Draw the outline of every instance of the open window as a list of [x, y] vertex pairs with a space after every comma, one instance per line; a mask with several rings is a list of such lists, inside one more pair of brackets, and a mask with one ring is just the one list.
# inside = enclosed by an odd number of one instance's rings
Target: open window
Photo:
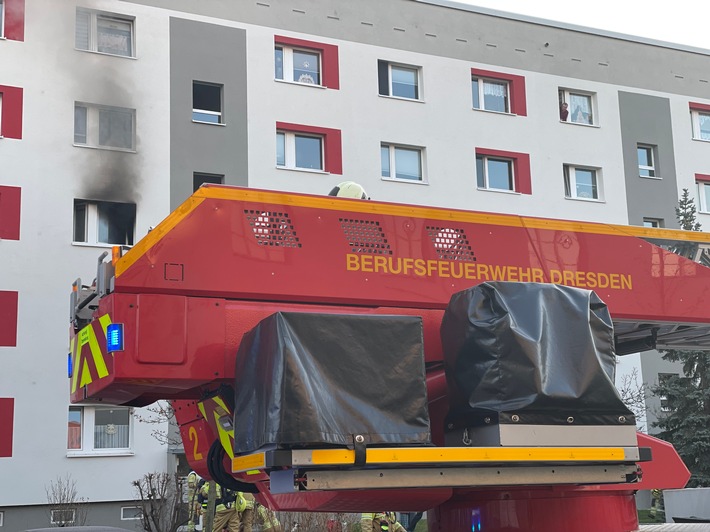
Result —
[[128, 57], [134, 57], [134, 18], [113, 13], [100, 12], [78, 8], [76, 12], [75, 47], [80, 50], [97, 52], [112, 55]]
[[133, 245], [134, 241], [136, 210], [136, 205], [131, 203], [124, 203], [75, 199], [74, 208], [73, 242], [94, 245]]
[[193, 105], [192, 120], [198, 122], [216, 124], [224, 124], [223, 109], [223, 85], [198, 81], [193, 81]]

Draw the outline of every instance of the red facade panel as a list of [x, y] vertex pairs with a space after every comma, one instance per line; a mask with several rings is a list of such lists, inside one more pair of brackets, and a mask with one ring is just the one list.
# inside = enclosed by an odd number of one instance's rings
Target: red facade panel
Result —
[[14, 398], [0, 398], [0, 458], [12, 457], [13, 443], [14, 415]]
[[275, 44], [308, 49], [320, 52], [322, 64], [322, 85], [332, 89], [339, 89], [339, 70], [338, 47], [334, 45], [299, 39], [281, 36], [275, 36]]
[[525, 78], [522, 76], [479, 69], [471, 69], [472, 76], [496, 79], [508, 82], [510, 93], [510, 108], [511, 113], [523, 116], [527, 116], [526, 96]]
[[532, 194], [531, 171], [529, 154], [500, 150], [481, 148], [476, 148], [476, 154], [493, 157], [500, 157], [512, 160], [514, 169], [515, 191], [521, 194]]
[[20, 236], [20, 217], [21, 191], [21, 187], [4, 186], [0, 185], [0, 239], [13, 240], [19, 240]]
[[25, 11], [25, 0], [5, 0], [5, 38], [17, 41], [24, 41]]
[[0, 94], [2, 97], [2, 104], [0, 120], [0, 135], [7, 138], [22, 139], [23, 100], [23, 88], [0, 85]]
[[18, 292], [14, 291], [0, 291], [0, 347], [15, 347], [17, 339], [17, 326], [18, 304]]

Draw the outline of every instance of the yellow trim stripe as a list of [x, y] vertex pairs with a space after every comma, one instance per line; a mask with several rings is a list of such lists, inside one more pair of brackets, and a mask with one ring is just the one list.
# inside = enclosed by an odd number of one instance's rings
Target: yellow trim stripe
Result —
[[[518, 447], [492, 447], [488, 448], [409, 448], [367, 449], [366, 464], [385, 464], [408, 463], [501, 462], [559, 461], [625, 461], [625, 448], [607, 447], [553, 447]], [[311, 465], [340, 465], [353, 464], [355, 459], [355, 451], [344, 449], [311, 450]]]
[[422, 218], [434, 220], [537, 229], [646, 238], [701, 242], [710, 244], [710, 233], [594, 223], [570, 221], [489, 213], [471, 212], [460, 210], [376, 202], [324, 196], [314, 196], [217, 185], [205, 185], [200, 188], [178, 208], [122, 257], [116, 262], [116, 277], [118, 277], [202, 203], [205, 199], [214, 199], [232, 201], [241, 201], [327, 210]]
[[112, 323], [109, 315], [108, 314], [104, 314], [99, 318], [99, 322], [102, 328], [104, 335], [104, 337], [107, 337], [107, 327]]
[[232, 460], [232, 472], [241, 472], [246, 471], [252, 475], [251, 470], [259, 469], [265, 467], [265, 453], [261, 452], [243, 456], [235, 457]]

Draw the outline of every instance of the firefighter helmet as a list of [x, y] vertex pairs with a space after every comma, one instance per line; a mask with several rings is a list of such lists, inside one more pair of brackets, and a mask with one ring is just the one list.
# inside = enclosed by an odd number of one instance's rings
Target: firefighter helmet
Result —
[[334, 187], [328, 194], [331, 196], [360, 199], [369, 199], [369, 198], [364, 188], [359, 184], [352, 181], [345, 181]]

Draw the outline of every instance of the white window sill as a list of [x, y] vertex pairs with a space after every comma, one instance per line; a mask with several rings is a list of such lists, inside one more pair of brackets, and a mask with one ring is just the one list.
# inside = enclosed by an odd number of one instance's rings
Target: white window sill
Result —
[[477, 187], [477, 190], [484, 192], [489, 192], [506, 194], [513, 195], [521, 195], [521, 193], [517, 191], [513, 190], [502, 189], [492, 188], [487, 188]]
[[192, 119], [192, 122], [197, 124], [201, 124], [213, 126], [220, 126], [225, 127], [227, 123], [222, 122], [218, 123], [212, 122], [203, 121]]
[[79, 144], [73, 143], [74, 147], [90, 149], [101, 150], [120, 152], [127, 153], [137, 153], [137, 150], [133, 149], [127, 149], [111, 147], [97, 146], [85, 144]]
[[127, 56], [119, 54], [112, 54], [104, 52], [100, 52], [95, 50], [90, 50], [75, 48], [76, 51], [95, 54], [98, 55], [111, 57], [115, 57], [127, 59], [135, 60], [138, 59], [134, 56]]
[[420, 185], [429, 185], [428, 181], [422, 180], [401, 179], [401, 178], [386, 177], [382, 176], [380, 180], [384, 181], [402, 183], [406, 183]]
[[98, 243], [76, 242], [71, 243], [72, 246], [92, 248], [112, 249], [114, 246], [131, 247], [125, 244], [118, 244]]
[[134, 456], [135, 452], [129, 449], [104, 449], [100, 450], [93, 450], [89, 451], [79, 450], [71, 450], [67, 451], [67, 458], [84, 458], [88, 457], [92, 458], [97, 457], [111, 457], [130, 456]]
[[639, 178], [645, 179], [656, 180], [662, 180], [662, 177], [658, 176], [643, 176], [639, 175]]
[[704, 139], [696, 137], [693, 137], [692, 140], [702, 142], [710, 142], [710, 139]]
[[519, 115], [509, 112], [504, 112], [492, 110], [476, 108], [472, 108], [473, 111], [500, 115], [515, 117]]
[[300, 168], [296, 167], [276, 166], [276, 170], [282, 170], [302, 172], [309, 173], [325, 175], [330, 175], [330, 172], [314, 169]]
[[698, 213], [701, 214], [710, 215], [710, 211], [706, 210], [698, 210]]
[[578, 201], [592, 203], [604, 203], [606, 202], [602, 199], [587, 198], [575, 197], [569, 197], [565, 196], [565, 200]]
[[599, 128], [601, 127], [597, 124], [588, 124], [579, 122], [567, 121], [560, 120], [561, 123], [569, 125], [579, 126], [593, 128]]
[[415, 99], [396, 96], [378, 94], [379, 97], [389, 99], [403, 101], [419, 103], [424, 103], [426, 102], [422, 99]]
[[274, 81], [280, 83], [291, 85], [296, 85], [301, 86], [318, 89], [325, 89], [329, 88], [323, 85], [307, 83], [300, 82], [275, 78]]

